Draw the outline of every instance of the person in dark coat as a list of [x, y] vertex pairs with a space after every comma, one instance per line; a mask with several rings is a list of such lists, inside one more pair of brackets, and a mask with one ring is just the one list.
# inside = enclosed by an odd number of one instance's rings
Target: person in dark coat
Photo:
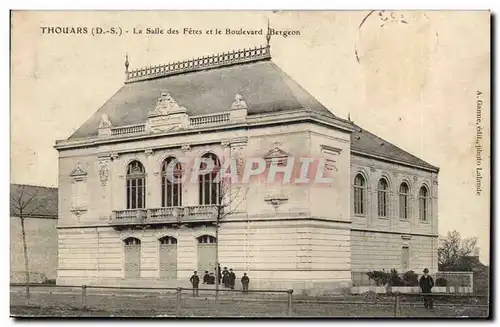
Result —
[[198, 292], [199, 282], [200, 280], [198, 274], [197, 276], [197, 271], [194, 271], [194, 274], [191, 276], [190, 281], [192, 285], [193, 291], [193, 297], [198, 296]]
[[203, 278], [203, 284], [208, 284], [209, 276], [208, 270], [207, 272], [206, 270]]
[[215, 284], [215, 277], [213, 272], [212, 271], [208, 277], [208, 279], [207, 284], [211, 285]]
[[216, 275], [217, 273], [217, 277], [218, 283], [220, 285], [222, 280], [222, 276], [220, 264], [218, 264]]
[[222, 281], [224, 285], [224, 287], [228, 288], [229, 286], [229, 272], [226, 267], [225, 266], [222, 272]]
[[427, 294], [432, 292], [432, 287], [434, 286], [434, 282], [433, 278], [429, 275], [428, 274], [429, 271], [426, 267], [423, 272], [424, 272], [424, 275], [420, 278], [419, 285], [423, 294], [424, 304], [424, 308], [429, 309], [433, 309], [433, 301], [432, 296], [427, 295]]
[[229, 271], [229, 285], [231, 289], [234, 289], [236, 277], [235, 272], [234, 274], [232, 267]]
[[244, 273], [243, 277], [241, 278], [242, 288], [244, 293], [246, 293], [248, 292], [249, 282], [250, 281], [248, 275], [247, 277], [247, 273]]

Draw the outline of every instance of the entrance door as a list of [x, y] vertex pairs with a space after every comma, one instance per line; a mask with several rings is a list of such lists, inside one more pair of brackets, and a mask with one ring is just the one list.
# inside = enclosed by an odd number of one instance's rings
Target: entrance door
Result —
[[215, 237], [208, 235], [203, 235], [198, 238], [198, 269], [199, 275], [203, 275], [204, 271], [215, 272], [216, 245], [216, 241]]
[[124, 242], [124, 262], [125, 278], [136, 278], [140, 277], [140, 259], [141, 243], [139, 239], [130, 237], [132, 238], [127, 238]]
[[160, 275], [159, 273], [161, 279], [177, 279], [177, 239], [172, 237], [166, 236], [159, 240], [159, 263]]

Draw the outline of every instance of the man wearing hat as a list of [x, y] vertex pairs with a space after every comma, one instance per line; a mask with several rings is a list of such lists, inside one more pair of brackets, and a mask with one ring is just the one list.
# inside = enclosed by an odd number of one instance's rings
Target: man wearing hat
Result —
[[203, 277], [203, 284], [208, 284], [209, 276], [209, 275], [208, 271], [205, 271], [205, 273]]
[[426, 267], [423, 271], [424, 275], [420, 278], [419, 285], [424, 295], [423, 297], [424, 301], [424, 308], [429, 309], [433, 309], [433, 303], [432, 296], [427, 295], [427, 294], [432, 292], [432, 287], [434, 286], [434, 282], [432, 277], [428, 274], [429, 271]]
[[199, 281], [200, 281], [198, 274], [197, 276], [197, 271], [194, 271], [193, 275], [191, 276], [190, 281], [192, 285], [193, 291], [193, 297], [198, 296]]

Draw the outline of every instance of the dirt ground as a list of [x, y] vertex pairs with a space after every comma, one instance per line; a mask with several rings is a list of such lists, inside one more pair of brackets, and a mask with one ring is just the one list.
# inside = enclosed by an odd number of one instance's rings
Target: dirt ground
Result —
[[[222, 294], [216, 303], [213, 295], [200, 292], [200, 296], [195, 298], [189, 292], [181, 295], [181, 306], [177, 308], [177, 299], [175, 293], [127, 292], [88, 292], [85, 301], [85, 308], [82, 308], [82, 293], [75, 290], [63, 292], [35, 290], [31, 292], [30, 299], [27, 306], [25, 293], [19, 290], [11, 292], [11, 315], [17, 317], [202, 317], [289, 317], [287, 295], [276, 294], [272, 296], [232, 294]], [[296, 317], [395, 317], [394, 301], [386, 300], [375, 303], [361, 302], [358, 297], [351, 301], [348, 297], [341, 299], [294, 299], [291, 316]], [[469, 303], [470, 301], [455, 302], [442, 299], [436, 302], [433, 310], [423, 309], [423, 303], [414, 300], [402, 301], [399, 312], [399, 317], [488, 317], [488, 307]]]

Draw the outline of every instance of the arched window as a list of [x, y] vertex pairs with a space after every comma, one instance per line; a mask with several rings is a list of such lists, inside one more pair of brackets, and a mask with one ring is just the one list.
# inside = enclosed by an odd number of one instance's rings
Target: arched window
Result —
[[175, 157], [169, 157], [163, 161], [162, 166], [161, 174], [162, 178], [162, 207], [182, 206], [182, 185], [181, 181], [182, 177], [182, 165]]
[[216, 238], [210, 235], [203, 235], [199, 237], [198, 238], [198, 243], [205, 244], [215, 244], [216, 242]]
[[[220, 182], [215, 180], [218, 173], [220, 169], [220, 162], [217, 156], [211, 153], [207, 153], [201, 157], [210, 160], [213, 162], [213, 167], [212, 171], [205, 174], [199, 176], [199, 205], [208, 205], [219, 204], [220, 198]], [[206, 169], [205, 164], [201, 162], [201, 169]]]
[[355, 178], [354, 183], [354, 213], [358, 215], [366, 214], [365, 213], [365, 204], [366, 194], [365, 196], [366, 188], [366, 183], [364, 178], [361, 174], [357, 174]]
[[378, 216], [381, 217], [387, 217], [388, 199], [388, 184], [385, 178], [379, 179], [377, 191], [378, 199]]
[[127, 168], [127, 173], [126, 177], [127, 183], [127, 209], [145, 208], [145, 199], [146, 201], [145, 192], [145, 182], [146, 184], [145, 175], [146, 175], [144, 167], [139, 161], [132, 161]]
[[164, 236], [158, 240], [160, 244], [165, 245], [173, 245], [177, 244], [177, 239], [173, 237], [168, 236]]
[[427, 221], [428, 216], [428, 192], [427, 187], [423, 186], [420, 188], [419, 195], [419, 213], [420, 221], [425, 222]]
[[399, 191], [399, 217], [402, 219], [408, 219], [408, 202], [409, 188], [407, 183], [403, 182], [400, 186]]

